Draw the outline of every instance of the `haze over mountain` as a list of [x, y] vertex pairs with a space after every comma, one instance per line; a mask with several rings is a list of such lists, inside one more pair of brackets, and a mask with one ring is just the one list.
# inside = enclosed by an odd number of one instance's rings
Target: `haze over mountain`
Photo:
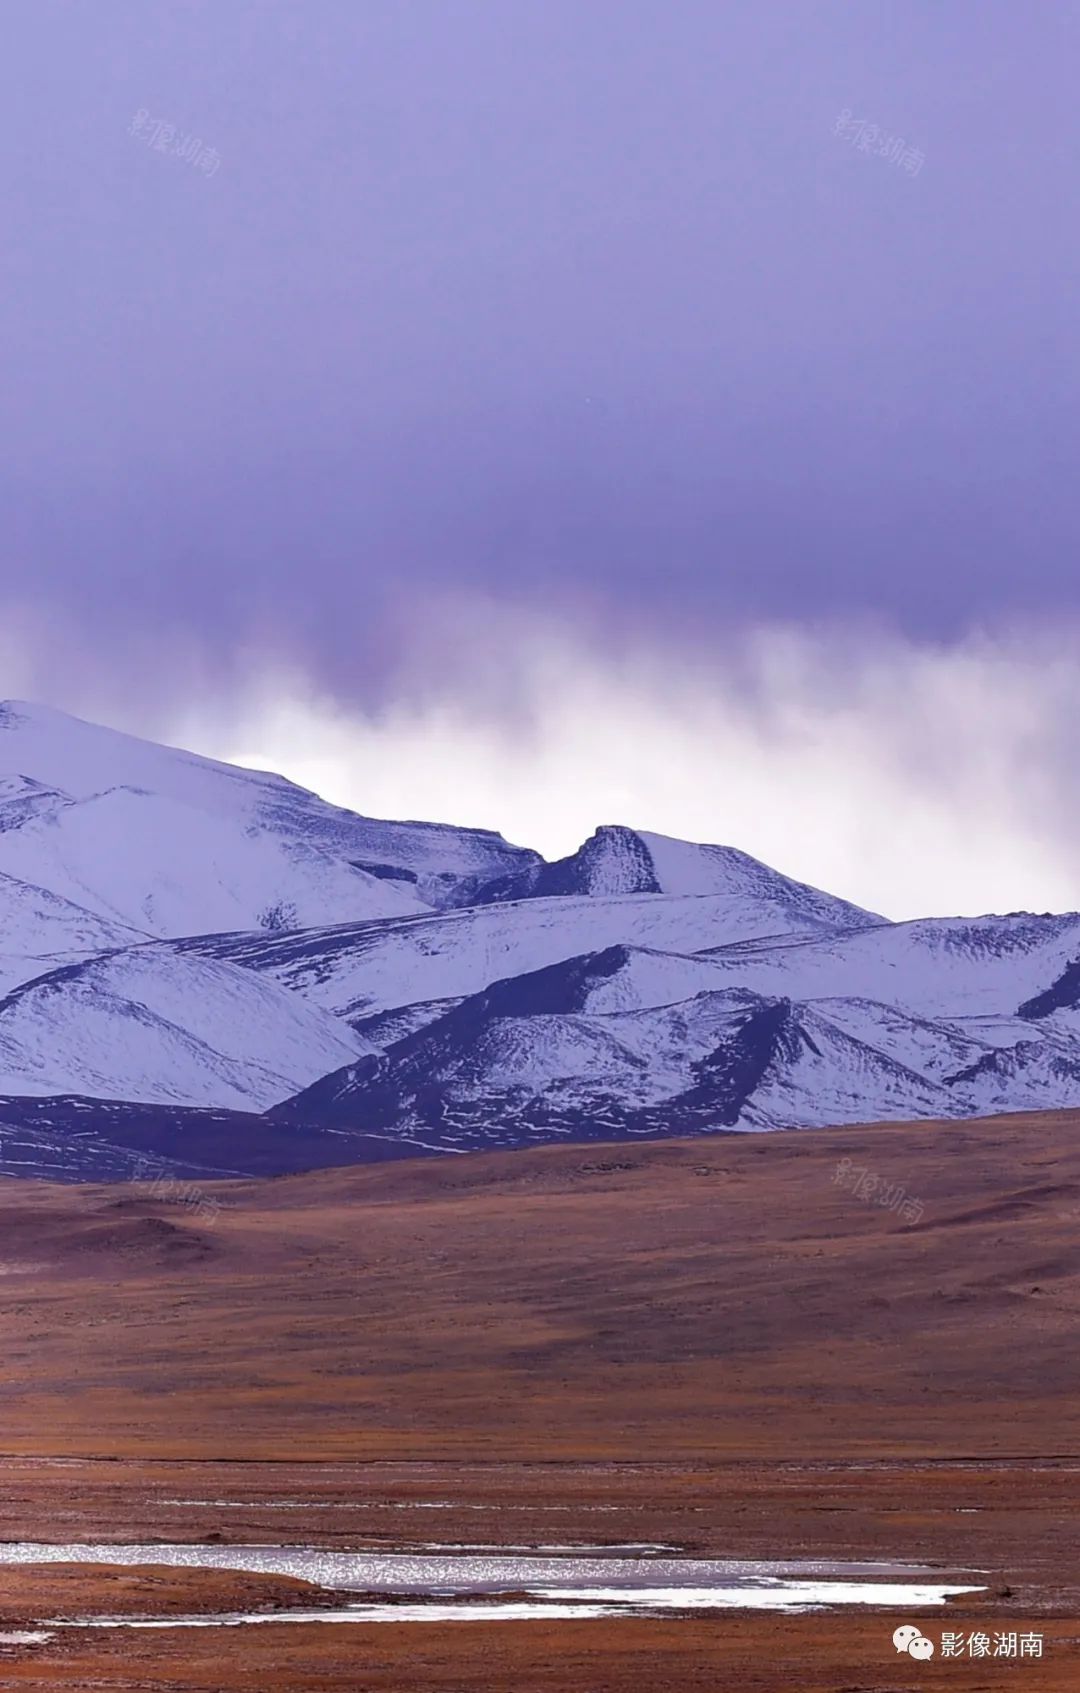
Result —
[[91, 725], [43, 706], [0, 705], [0, 1170], [74, 1177], [123, 1173], [124, 1160], [149, 1150], [182, 1169], [290, 1169], [426, 1150], [455, 1151], [547, 1140], [790, 1128], [884, 1118], [951, 1117], [1080, 1103], [1080, 915], [1028, 914], [896, 923], [791, 879], [730, 846], [699, 845], [605, 824], [571, 856], [551, 863], [489, 831], [362, 818], [274, 775], [240, 769]]

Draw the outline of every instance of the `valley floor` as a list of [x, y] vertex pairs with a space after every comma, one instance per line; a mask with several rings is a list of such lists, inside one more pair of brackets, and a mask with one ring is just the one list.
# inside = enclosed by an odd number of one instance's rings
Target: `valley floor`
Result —
[[[208, 1187], [197, 1202], [136, 1189], [0, 1183], [0, 1540], [273, 1543], [339, 1547], [665, 1543], [716, 1557], [878, 1561], [934, 1566], [942, 1580], [986, 1589], [925, 1613], [704, 1614], [549, 1622], [274, 1626], [153, 1632], [61, 1631], [42, 1645], [0, 1644], [0, 1688], [377, 1689], [803, 1689], [1080, 1688], [1080, 1249], [1080, 1117], [1065, 1114], [493, 1155]], [[0, 1567], [0, 1635], [53, 1617], [321, 1604], [329, 1597], [299, 1584], [215, 1572]], [[925, 1630], [1040, 1631], [1041, 1660], [916, 1663], [893, 1652], [891, 1630], [903, 1619]], [[918, 1222], [852, 1190], [858, 1168], [919, 1201]]]

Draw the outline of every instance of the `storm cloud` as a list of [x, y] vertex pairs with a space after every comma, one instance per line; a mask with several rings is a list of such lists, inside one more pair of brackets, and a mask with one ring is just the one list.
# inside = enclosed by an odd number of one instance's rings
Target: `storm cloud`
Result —
[[[677, 639], [681, 626], [876, 616], [915, 636], [954, 639], [973, 626], [1074, 603], [1077, 516], [1067, 484], [1077, 361], [1075, 221], [1067, 216], [1077, 15], [990, 3], [975, 18], [937, 8], [547, 1], [508, 8], [476, 0], [197, 4], [16, 2], [8, 9], [5, 106], [14, 155], [5, 204], [4, 601], [143, 686], [186, 687], [185, 653], [227, 686], [241, 651], [280, 650], [343, 699], [371, 705], [392, 697], [411, 613], [432, 588], [468, 588], [577, 615], [581, 600]], [[881, 131], [868, 150], [835, 122], [843, 109]], [[190, 134], [218, 155], [211, 174], [174, 150]], [[888, 139], [919, 152], [905, 165], [882, 149]]]

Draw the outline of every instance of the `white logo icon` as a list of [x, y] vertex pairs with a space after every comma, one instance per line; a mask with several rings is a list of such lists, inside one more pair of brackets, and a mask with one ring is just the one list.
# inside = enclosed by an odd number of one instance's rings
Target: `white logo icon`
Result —
[[923, 1635], [917, 1627], [908, 1624], [899, 1626], [894, 1632], [893, 1643], [898, 1652], [905, 1652], [913, 1658], [928, 1659], [934, 1655], [934, 1643]]

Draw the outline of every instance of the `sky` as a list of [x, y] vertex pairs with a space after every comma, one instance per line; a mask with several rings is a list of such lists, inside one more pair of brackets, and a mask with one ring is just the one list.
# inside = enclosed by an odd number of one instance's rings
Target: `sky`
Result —
[[607, 821], [732, 843], [888, 914], [1080, 905], [1076, 720], [1078, 259], [1075, 91], [1080, 9], [1040, 0], [776, 3], [754, 0], [408, 0], [7, 0], [1, 84], [8, 129], [0, 268], [0, 689], [212, 753], [278, 768], [361, 810], [484, 824], [555, 855]]

